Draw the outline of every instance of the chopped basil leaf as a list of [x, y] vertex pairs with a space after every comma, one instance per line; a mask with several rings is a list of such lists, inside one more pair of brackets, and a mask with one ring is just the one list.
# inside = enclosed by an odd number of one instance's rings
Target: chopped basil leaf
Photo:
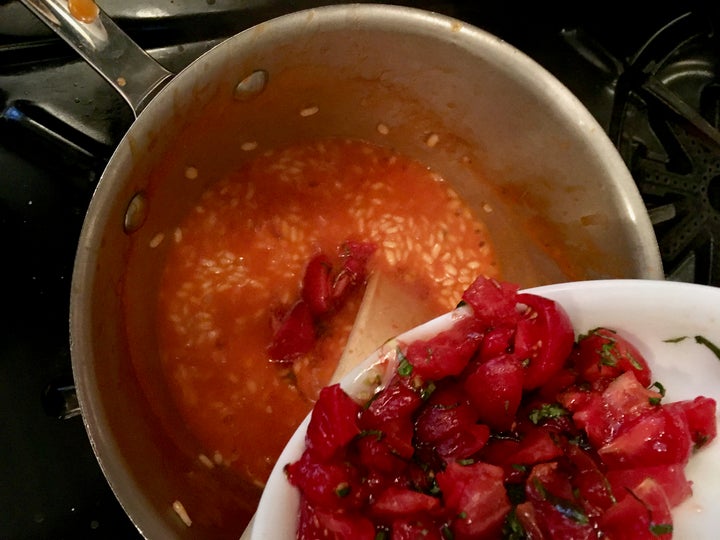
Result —
[[555, 403], [545, 403], [538, 409], [533, 409], [529, 414], [529, 418], [533, 424], [537, 425], [542, 420], [551, 418], [555, 418], [569, 414], [567, 410], [559, 404]]
[[[703, 336], [697, 335], [693, 337], [697, 343], [705, 346], [710, 349], [717, 358], [720, 359], [720, 347]], [[669, 343], [678, 343], [683, 341], [689, 337], [687, 336], [679, 336], [681, 337], [672, 338], [664, 340], [664, 342]]]
[[703, 336], [697, 335], [695, 338], [696, 343], [703, 345], [710, 349], [717, 358], [720, 359], [720, 347], [719, 347]]
[[672, 533], [673, 529], [673, 524], [652, 524], [649, 528], [651, 532], [654, 536], [659, 536]]
[[384, 435], [383, 431], [375, 429], [370, 429], [372, 430], [364, 430], [360, 432], [357, 436], [359, 437], [374, 436], [378, 441], [382, 439]]
[[660, 383], [656, 381], [648, 388], [651, 389], [656, 388], [661, 397], [657, 398], [649, 398], [650, 405], [659, 405], [666, 392], [665, 387]]
[[527, 470], [527, 466], [520, 464], [513, 464], [511, 465], [512, 469], [513, 469], [520, 472], [526, 472]]
[[464, 458], [466, 459], [461, 459], [457, 460], [457, 463], [464, 466], [471, 465], [475, 463], [475, 460], [471, 458]]
[[405, 356], [400, 353], [398, 353], [400, 357], [400, 361], [397, 368], [397, 373], [402, 377], [409, 377], [412, 373], [413, 369], [413, 365], [409, 362]]
[[615, 355], [615, 343], [617, 343], [613, 340], [603, 344], [599, 352], [601, 360], [600, 361], [601, 365], [609, 366], [610, 367], [615, 367], [617, 364], [617, 359]]
[[571, 501], [559, 497], [547, 491], [542, 483], [535, 477], [533, 481], [534, 486], [542, 498], [552, 504], [553, 507], [562, 515], [580, 524], [589, 524], [589, 517], [582, 511], [582, 509]]
[[649, 389], [656, 388], [658, 392], [659, 393], [660, 393], [662, 397], [664, 397], [666, 393], [666, 389], [665, 388], [660, 382], [656, 381], [654, 383], [650, 385]]
[[436, 387], [435, 383], [433, 381], [429, 381], [428, 383], [421, 387], [420, 392], [421, 399], [425, 400], [429, 398], [432, 394], [435, 391]]
[[503, 527], [502, 536], [503, 540], [526, 540], [526, 533], [516, 514], [516, 508], [514, 508], [508, 513]]
[[443, 525], [441, 529], [441, 533], [443, 538], [446, 540], [454, 540], [454, 535], [448, 525]]
[[467, 517], [467, 513], [464, 511], [462, 511], [456, 516], [460, 519], [466, 519]]
[[350, 485], [346, 482], [342, 482], [335, 487], [335, 494], [339, 497], [343, 498], [349, 495], [351, 491]]

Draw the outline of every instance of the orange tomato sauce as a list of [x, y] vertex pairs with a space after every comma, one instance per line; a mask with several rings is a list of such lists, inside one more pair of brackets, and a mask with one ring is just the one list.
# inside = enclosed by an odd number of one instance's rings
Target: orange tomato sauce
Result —
[[273, 311], [286, 309], [298, 298], [306, 262], [321, 249], [334, 259], [337, 247], [348, 239], [373, 242], [379, 247], [369, 262], [369, 269], [393, 273], [412, 284], [439, 315], [455, 306], [467, 286], [479, 275], [499, 277], [487, 230], [444, 180], [421, 164], [386, 149], [355, 140], [328, 139], [263, 152], [229, 176], [210, 186], [174, 233], [159, 291], [158, 332], [161, 361], [171, 392], [185, 421], [207, 452], [202, 458], [231, 469], [262, 488], [283, 446], [310, 409], [321, 387], [328, 382], [345, 344], [363, 295], [358, 289], [343, 308], [332, 317], [313, 351], [290, 366], [269, 363], [266, 350], [272, 338], [271, 320]]

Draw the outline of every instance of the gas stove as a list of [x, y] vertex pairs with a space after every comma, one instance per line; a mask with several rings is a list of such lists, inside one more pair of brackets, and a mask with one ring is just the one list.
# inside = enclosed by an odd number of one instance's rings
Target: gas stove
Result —
[[[79, 416], [72, 417], [72, 394], [65, 390], [72, 385], [67, 322], [72, 263], [84, 213], [105, 164], [134, 117], [114, 90], [16, 1], [0, 1], [0, 232], [4, 271], [0, 339], [0, 404], [4, 451], [0, 460], [1, 538], [135, 538], [139, 535], [114, 498], [96, 462]], [[715, 26], [720, 22], [720, 8], [678, 6], [633, 13], [618, 13], [609, 8], [571, 8], [533, 7], [520, 18], [514, 9], [458, 2], [430, 0], [404, 3], [450, 15], [492, 32], [531, 56], [563, 82], [589, 109], [616, 145], [638, 185], [656, 231], [667, 278], [720, 286], [720, 264], [717, 251], [720, 240], [720, 48]], [[250, 26], [289, 11], [316, 6], [322, 2], [284, 2], [277, 0], [224, 0], [153, 2], [134, 0], [105, 0], [97, 3], [164, 66], [175, 73], [222, 40]]]

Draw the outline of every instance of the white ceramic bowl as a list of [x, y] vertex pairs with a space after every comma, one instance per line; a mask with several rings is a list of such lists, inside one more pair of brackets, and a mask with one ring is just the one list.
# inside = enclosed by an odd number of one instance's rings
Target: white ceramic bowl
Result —
[[[711, 397], [720, 403], [720, 359], [707, 347], [696, 342], [694, 336], [701, 336], [720, 346], [720, 288], [665, 281], [639, 280], [600, 280], [552, 285], [526, 290], [556, 300], [565, 308], [577, 332], [581, 333], [599, 326], [606, 326], [616, 329], [633, 342], [645, 356], [653, 372], [653, 379], [661, 382], [667, 391], [664, 403], [693, 398], [699, 395]], [[717, 538], [720, 525], [720, 442], [716, 440], [692, 457], [686, 469], [687, 476], [693, 483], [693, 496], [674, 510], [674, 538], [678, 540], [708, 540]], [[272, 472], [259, 504], [252, 530], [251, 540], [295, 540], [300, 493], [286, 481], [283, 468], [287, 463], [297, 460], [302, 454], [309, 416], [298, 429], [285, 448]], [[449, 325], [458, 313], [449, 313], [422, 325], [398, 337], [405, 342], [435, 334]], [[375, 353], [342, 381], [343, 388], [351, 392], [362, 390], [362, 372], [377, 361], [381, 353]], [[681, 336], [690, 338], [677, 342], [666, 341]]]

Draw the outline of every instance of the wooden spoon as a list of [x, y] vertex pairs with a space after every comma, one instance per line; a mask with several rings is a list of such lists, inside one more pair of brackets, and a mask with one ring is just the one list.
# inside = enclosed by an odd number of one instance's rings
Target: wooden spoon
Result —
[[[363, 298], [345, 348], [330, 383], [338, 382], [355, 367], [363, 361], [374, 351], [388, 340], [440, 314], [437, 308], [433, 309], [426, 300], [422, 298], [412, 286], [387, 273], [374, 271], [368, 280]], [[249, 540], [255, 516], [249, 524], [239, 540]]]
[[355, 321], [346, 345], [330, 383], [337, 383], [348, 373], [385, 342], [390, 339], [440, 314], [409, 284], [392, 275], [378, 271], [371, 274]]

